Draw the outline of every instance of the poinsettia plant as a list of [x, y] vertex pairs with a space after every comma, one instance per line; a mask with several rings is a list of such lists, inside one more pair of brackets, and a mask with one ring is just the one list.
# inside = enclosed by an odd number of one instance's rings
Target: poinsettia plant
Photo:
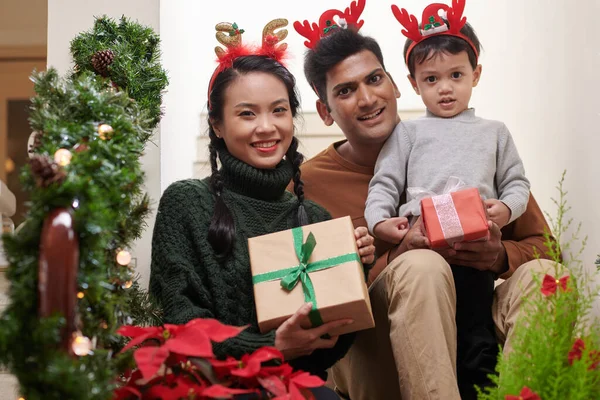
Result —
[[124, 384], [115, 391], [113, 400], [178, 399], [235, 399], [242, 395], [247, 399], [301, 400], [314, 398], [308, 389], [323, 386], [324, 382], [320, 378], [301, 371], [294, 371], [292, 367], [284, 362], [284, 357], [280, 351], [271, 347], [260, 348], [253, 353], [244, 355], [240, 360], [230, 357], [218, 360], [213, 353], [212, 342], [222, 342], [239, 334], [244, 328], [225, 325], [214, 319], [195, 319], [184, 325], [166, 325], [153, 327], [122, 326], [117, 333], [132, 339], [121, 351], [126, 352], [137, 346], [133, 355], [138, 368], [126, 375]]

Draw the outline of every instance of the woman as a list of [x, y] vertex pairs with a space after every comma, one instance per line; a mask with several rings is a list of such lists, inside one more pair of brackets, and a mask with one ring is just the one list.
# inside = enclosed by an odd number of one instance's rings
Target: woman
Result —
[[[183, 324], [194, 318], [214, 318], [224, 323], [237, 326], [250, 325], [239, 336], [213, 346], [217, 357], [229, 355], [237, 358], [262, 346], [274, 346], [280, 350], [293, 367], [324, 377], [326, 369], [344, 356], [352, 341], [353, 335], [323, 338], [331, 329], [352, 322], [347, 320], [331, 321], [317, 328], [304, 329], [299, 324], [310, 312], [310, 304], [305, 304], [276, 330], [263, 334], [258, 331], [247, 244], [248, 238], [330, 219], [328, 212], [314, 203], [304, 200], [299, 167], [304, 157], [297, 151], [298, 141], [294, 136], [294, 120], [300, 104], [295, 89], [295, 79], [287, 69], [275, 59], [264, 55], [246, 55], [235, 58], [230, 66], [216, 72], [211, 81], [209, 97], [209, 145], [212, 175], [204, 180], [187, 180], [174, 183], [166, 190], [161, 199], [153, 236], [150, 292], [162, 303], [166, 323]], [[362, 262], [369, 265], [374, 259], [373, 239], [365, 228], [358, 228], [355, 232]], [[292, 179], [295, 196], [284, 189]]]

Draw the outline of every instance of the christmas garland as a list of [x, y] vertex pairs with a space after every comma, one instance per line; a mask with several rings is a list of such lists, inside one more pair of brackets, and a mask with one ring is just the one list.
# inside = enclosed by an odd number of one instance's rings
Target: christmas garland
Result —
[[[10, 303], [0, 319], [0, 361], [19, 381], [21, 394], [27, 399], [109, 399], [117, 384], [115, 377], [133, 364], [130, 356], [117, 355], [125, 340], [115, 332], [121, 325], [159, 322], [137, 319], [132, 312], [130, 299], [144, 300], [137, 310], [138, 314], [157, 315], [147, 297], [136, 289], [133, 267], [128, 249], [145, 227], [144, 220], [149, 211], [149, 199], [142, 191], [143, 175], [140, 158], [160, 118], [161, 95], [167, 84], [166, 75], [159, 62], [159, 38], [151, 29], [122, 18], [119, 22], [103, 17], [96, 20], [93, 29], [77, 37], [70, 45], [76, 68], [67, 78], [60, 78], [54, 69], [33, 75], [36, 96], [32, 99], [30, 121], [34, 137], [30, 163], [21, 173], [23, 186], [30, 194], [30, 205], [25, 222], [14, 236], [5, 235], [3, 239], [10, 267], [6, 273], [11, 285], [9, 293]], [[56, 252], [43, 232], [59, 222], [70, 230], [66, 237], [74, 238], [78, 256], [73, 263], [76, 292], [72, 319], [68, 312], [44, 314], [58, 303], [51, 293], [61, 293], [63, 283], [47, 270], [48, 252]]]

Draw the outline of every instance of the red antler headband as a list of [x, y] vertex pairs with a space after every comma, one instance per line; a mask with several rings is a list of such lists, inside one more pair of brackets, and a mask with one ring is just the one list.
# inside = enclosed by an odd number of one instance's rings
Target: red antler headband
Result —
[[235, 60], [239, 57], [251, 55], [260, 55], [269, 57], [281, 63], [286, 54], [287, 44], [281, 42], [286, 38], [288, 33], [287, 29], [282, 29], [277, 32], [274, 30], [286, 27], [289, 22], [285, 19], [275, 19], [266, 24], [263, 30], [262, 40], [262, 44], [260, 48], [253, 48], [242, 44], [242, 35], [245, 31], [239, 28], [236, 23], [231, 24], [226, 22], [220, 23], [215, 26], [216, 32], [216, 39], [225, 46], [225, 49], [219, 46], [215, 47], [218, 65], [213, 74], [210, 81], [208, 91], [208, 97], [209, 109], [211, 108], [210, 97], [216, 77], [225, 70], [232, 67]]
[[[452, 7], [438, 3], [434, 3], [427, 6], [423, 11], [421, 25], [419, 26], [417, 19], [414, 15], [409, 14], [405, 9], [399, 9], [396, 5], [392, 5], [392, 11], [395, 17], [405, 29], [401, 30], [403, 35], [412, 40], [412, 42], [407, 51], [405, 61], [408, 65], [409, 55], [417, 44], [431, 37], [443, 35], [455, 36], [464, 40], [471, 46], [475, 53], [476, 58], [479, 55], [476, 47], [470, 39], [460, 32], [466, 23], [467, 19], [463, 15], [465, 4], [465, 0], [452, 0]], [[440, 10], [446, 11], [447, 23], [439, 14]]]
[[[318, 24], [313, 22], [312, 25], [306, 20], [302, 23], [299, 21], [294, 22], [293, 26], [297, 32], [308, 40], [304, 42], [305, 46], [310, 49], [314, 49], [319, 41], [336, 29], [351, 27], [357, 31], [363, 26], [364, 20], [358, 20], [364, 9], [366, 0], [358, 0], [352, 2], [350, 6], [346, 8], [344, 12], [335, 9], [327, 10], [320, 16]], [[339, 24], [334, 21], [335, 16], [339, 17]]]

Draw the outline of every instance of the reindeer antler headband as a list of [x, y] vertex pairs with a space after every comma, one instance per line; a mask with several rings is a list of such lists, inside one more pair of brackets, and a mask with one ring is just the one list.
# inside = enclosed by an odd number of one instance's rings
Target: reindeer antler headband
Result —
[[211, 107], [210, 102], [210, 97], [216, 77], [225, 70], [232, 67], [235, 60], [239, 57], [251, 55], [260, 55], [269, 57], [281, 63], [285, 55], [287, 47], [287, 43], [280, 43], [286, 38], [288, 33], [287, 29], [279, 29], [284, 28], [288, 25], [287, 19], [275, 19], [266, 24], [263, 30], [262, 41], [262, 46], [258, 48], [242, 45], [242, 35], [245, 31], [239, 28], [236, 23], [232, 23], [223, 22], [216, 25], [216, 40], [226, 47], [215, 46], [215, 52], [217, 56], [218, 65], [213, 74], [209, 83], [208, 94], [209, 108]]
[[[312, 25], [306, 20], [302, 23], [299, 21], [294, 22], [293, 26], [297, 32], [308, 40], [304, 42], [305, 46], [310, 49], [314, 49], [319, 41], [336, 29], [342, 28], [344, 29], [350, 27], [357, 31], [364, 25], [364, 20], [358, 20], [364, 9], [366, 0], [358, 0], [353, 2], [346, 8], [344, 12], [335, 9], [327, 10], [320, 16], [318, 24], [313, 22]], [[337, 24], [334, 19], [336, 16], [339, 18]]]
[[[405, 62], [408, 63], [409, 55], [417, 44], [430, 37], [443, 35], [454, 36], [465, 40], [472, 48], [477, 58], [479, 54], [476, 47], [468, 37], [461, 33], [461, 29], [465, 26], [467, 19], [463, 15], [465, 4], [465, 0], [452, 0], [452, 7], [439, 3], [434, 3], [427, 6], [423, 11], [421, 25], [419, 25], [417, 18], [413, 15], [409, 14], [405, 9], [399, 9], [396, 5], [392, 5], [392, 11], [395, 17], [405, 29], [401, 30], [403, 35], [412, 40], [412, 42], [407, 51]], [[439, 14], [440, 10], [445, 11], [447, 23]]]

